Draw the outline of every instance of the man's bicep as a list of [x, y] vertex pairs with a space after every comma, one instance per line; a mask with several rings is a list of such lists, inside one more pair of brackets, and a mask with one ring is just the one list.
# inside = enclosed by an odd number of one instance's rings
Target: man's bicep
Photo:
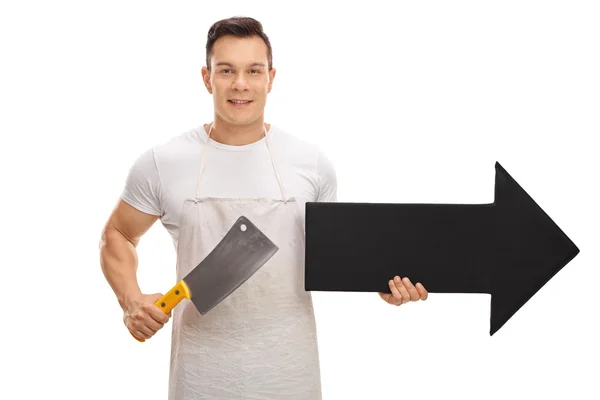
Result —
[[157, 215], [146, 213], [137, 209], [121, 199], [120, 199], [112, 213], [107, 224], [107, 229], [114, 229], [120, 233], [135, 246], [136, 246], [140, 239], [160, 217]]

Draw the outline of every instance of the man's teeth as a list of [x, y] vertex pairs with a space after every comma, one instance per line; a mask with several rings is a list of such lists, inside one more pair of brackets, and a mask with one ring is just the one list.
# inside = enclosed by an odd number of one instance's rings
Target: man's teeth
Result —
[[249, 102], [251, 101], [239, 100], [228, 100], [231, 102], [240, 104], [244, 104]]

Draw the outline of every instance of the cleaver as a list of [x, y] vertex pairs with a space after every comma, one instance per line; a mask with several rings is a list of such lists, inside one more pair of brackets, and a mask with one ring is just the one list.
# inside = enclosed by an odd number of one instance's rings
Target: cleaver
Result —
[[[257, 271], [280, 249], [245, 216], [240, 216], [227, 233], [212, 251], [192, 270], [155, 303], [166, 315], [184, 298], [190, 299], [201, 315], [205, 314], [233, 292], [253, 275]], [[131, 334], [140, 342], [146, 341]]]

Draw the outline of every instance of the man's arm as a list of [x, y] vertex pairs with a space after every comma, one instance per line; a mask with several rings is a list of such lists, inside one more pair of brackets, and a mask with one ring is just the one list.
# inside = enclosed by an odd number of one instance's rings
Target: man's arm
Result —
[[142, 213], [122, 200], [120, 200], [110, 216], [103, 230], [100, 245], [101, 266], [104, 274], [122, 308], [128, 299], [139, 296], [141, 291], [138, 285], [136, 274], [138, 261], [136, 248], [142, 235], [158, 220], [158, 216]]
[[144, 295], [140, 289], [137, 280], [137, 274], [138, 260], [136, 248], [143, 234], [147, 232], [159, 217], [139, 211], [121, 199], [110, 216], [103, 230], [100, 243], [100, 257], [101, 267], [105, 277], [115, 294], [120, 305], [124, 312], [124, 323], [131, 332], [139, 338], [147, 339], [154, 335], [170, 318], [153, 304], [162, 294]]

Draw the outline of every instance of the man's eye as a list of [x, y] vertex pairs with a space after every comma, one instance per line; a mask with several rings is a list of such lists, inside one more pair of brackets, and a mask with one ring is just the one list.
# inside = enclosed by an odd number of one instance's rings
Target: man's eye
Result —
[[232, 71], [229, 69], [222, 69], [221, 72], [224, 73], [229, 73]]
[[251, 70], [252, 75], [253, 74], [257, 74], [260, 73], [260, 70], [255, 69]]

